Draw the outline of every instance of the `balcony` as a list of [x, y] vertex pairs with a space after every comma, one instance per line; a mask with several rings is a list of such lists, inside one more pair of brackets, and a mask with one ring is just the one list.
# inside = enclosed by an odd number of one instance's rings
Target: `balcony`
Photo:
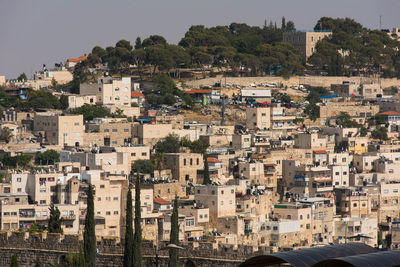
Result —
[[64, 220], [75, 220], [76, 219], [76, 215], [74, 214], [71, 214], [67, 215], [63, 215], [60, 217]]

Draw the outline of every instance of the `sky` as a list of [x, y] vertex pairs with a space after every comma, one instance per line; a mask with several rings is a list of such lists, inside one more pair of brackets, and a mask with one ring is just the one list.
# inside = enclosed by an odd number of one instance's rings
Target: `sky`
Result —
[[0, 76], [5, 75], [7, 79], [15, 78], [24, 71], [30, 79], [34, 72], [40, 70], [45, 63], [49, 68], [57, 62], [62, 62], [71, 57], [77, 57], [90, 52], [94, 46], [99, 45], [103, 47], [114, 45], [118, 40], [125, 39], [133, 43], [138, 35], [143, 39], [153, 34], [163, 35], [170, 43], [177, 43], [191, 25], [204, 25], [208, 26], [223, 25], [228, 25], [232, 22], [246, 23], [252, 25], [262, 26], [265, 20], [276, 22], [280, 25], [282, 15], [288, 20], [294, 21], [297, 29], [312, 29], [320, 17], [326, 16], [333, 17], [351, 17], [366, 27], [375, 29], [379, 28], [379, 16], [382, 15], [382, 28], [400, 27], [400, 18], [397, 14], [400, 10], [400, 0], [240, 0], [101, 0], [0, 0]]

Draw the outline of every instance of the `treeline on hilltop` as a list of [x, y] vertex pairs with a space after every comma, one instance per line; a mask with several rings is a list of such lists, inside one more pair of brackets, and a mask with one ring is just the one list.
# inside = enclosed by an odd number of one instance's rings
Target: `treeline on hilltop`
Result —
[[378, 30], [371, 30], [364, 27], [359, 23], [349, 18], [341, 19], [335, 19], [327, 17], [321, 17], [314, 27], [315, 30], [331, 30], [333, 33], [330, 38], [323, 39], [317, 46], [316, 53], [310, 57], [309, 62], [316, 72], [325, 72], [330, 76], [380, 75], [383, 77], [395, 77], [400, 78], [400, 53], [399, 51], [400, 45], [399, 41], [392, 39], [390, 35], [385, 32]]
[[[74, 74], [75, 89], [80, 83], [95, 78], [88, 70], [94, 67], [99, 63], [107, 64], [108, 70], [111, 74], [132, 74], [133, 69], [141, 79], [144, 75], [151, 76], [161, 72], [173, 77], [180, 78], [180, 70], [184, 68], [196, 68], [204, 71], [206, 67], [211, 65], [225, 70], [230, 75], [236, 76], [248, 73], [254, 76], [269, 74], [272, 68], [277, 75], [302, 74], [304, 66], [300, 52], [290, 44], [282, 42], [284, 30], [295, 30], [295, 25], [291, 21], [287, 22], [284, 17], [279, 27], [271, 22], [268, 26], [266, 22], [263, 27], [251, 26], [245, 24], [233, 23], [228, 26], [207, 27], [200, 25], [190, 27], [178, 45], [168, 44], [165, 38], [159, 35], [152, 35], [142, 41], [140, 37], [137, 38], [134, 45], [125, 40], [118, 41], [115, 46], [103, 48], [96, 45], [88, 56], [88, 60], [80, 63], [75, 67]], [[137, 67], [132, 69], [132, 65]]]
[[348, 18], [344, 19], [323, 17], [316, 23], [314, 30], [331, 30], [333, 34], [319, 42], [314, 54], [306, 63], [297, 49], [290, 44], [283, 42], [283, 32], [296, 30], [293, 21], [286, 22], [284, 16], [280, 25], [265, 22], [263, 27], [252, 26], [242, 23], [233, 23], [228, 26], [217, 26], [208, 28], [202, 25], [191, 26], [177, 45], [173, 44], [168, 44], [165, 38], [159, 35], [152, 35], [142, 41], [138, 36], [134, 45], [125, 40], [121, 40], [114, 46], [103, 48], [98, 46], [94, 47], [88, 56], [88, 60], [80, 63], [76, 67], [74, 73], [74, 82], [72, 88], [77, 91], [80, 83], [96, 77], [88, 70], [100, 63], [107, 66], [110, 74], [127, 75], [137, 75], [142, 79], [160, 73], [165, 73], [172, 77], [179, 77], [182, 69], [188, 68], [205, 70], [208, 66], [213, 66], [225, 75], [236, 76], [242, 75], [257, 76], [274, 74], [279, 76], [302, 75], [305, 69], [310, 73], [335, 76], [340, 75], [380, 75], [384, 77], [400, 77], [400, 67], [399, 42], [393, 39], [385, 32], [367, 29], [357, 22]]

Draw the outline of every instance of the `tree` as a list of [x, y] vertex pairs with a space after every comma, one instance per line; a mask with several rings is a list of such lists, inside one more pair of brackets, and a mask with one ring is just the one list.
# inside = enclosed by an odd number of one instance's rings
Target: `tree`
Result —
[[65, 266], [74, 267], [86, 267], [85, 262], [85, 257], [81, 249], [76, 253], [73, 252], [69, 252], [66, 256], [65, 261]]
[[206, 185], [211, 183], [210, 176], [208, 161], [208, 158], [206, 154], [204, 154], [204, 165], [203, 180], [203, 184]]
[[149, 174], [153, 173], [155, 169], [155, 167], [151, 161], [152, 160], [136, 160], [132, 165], [132, 170], [133, 172]]
[[126, 267], [132, 267], [134, 263], [134, 243], [133, 228], [132, 207], [132, 195], [131, 190], [129, 187], [127, 195], [126, 216], [126, 223], [125, 242], [124, 257], [123, 262], [123, 266]]
[[304, 113], [308, 115], [311, 120], [314, 121], [318, 118], [319, 118], [320, 114], [320, 110], [318, 106], [314, 103], [309, 103], [305, 108]]
[[32, 156], [24, 154], [20, 155], [14, 156], [13, 157], [9, 156], [5, 156], [1, 161], [5, 166], [17, 168], [21, 167], [24, 168], [28, 166], [32, 158]]
[[24, 73], [23, 73], [19, 75], [17, 79], [19, 81], [27, 81], [28, 79], [26, 74]]
[[157, 153], [175, 153], [179, 152], [180, 145], [179, 138], [177, 135], [173, 134], [169, 134], [168, 136], [161, 140], [157, 142], [155, 146], [155, 151], [156, 149]]
[[[171, 244], [178, 246], [179, 244], [179, 233], [178, 212], [178, 198], [176, 194], [174, 201], [174, 205], [172, 214], [171, 219], [170, 243]], [[178, 267], [179, 265], [179, 256], [178, 249], [176, 248], [170, 248], [169, 253], [169, 262], [168, 266], [171, 267]]]
[[60, 161], [60, 153], [55, 150], [51, 149], [50, 150], [46, 150], [46, 151], [39, 154], [36, 158], [36, 163], [42, 165], [52, 165]]
[[62, 221], [60, 217], [60, 212], [58, 208], [59, 207], [55, 207], [53, 202], [51, 202], [49, 210], [50, 212], [50, 216], [48, 224], [48, 232], [51, 233], [63, 233], [61, 226]]
[[63, 110], [67, 110], [69, 107], [68, 96], [66, 95], [61, 95], [60, 100], [61, 107]]
[[87, 195], [87, 205], [85, 221], [84, 238], [84, 252], [85, 262], [87, 267], [94, 267], [96, 263], [96, 242], [95, 227], [94, 212], [93, 185], [89, 184]]
[[141, 255], [142, 239], [141, 218], [141, 214], [140, 193], [140, 184], [139, 173], [136, 178], [135, 185], [135, 211], [134, 226], [135, 230], [134, 237], [134, 267], [138, 267], [142, 266], [142, 253]]
[[378, 140], [384, 141], [389, 139], [387, 133], [387, 129], [384, 127], [379, 126], [374, 130], [371, 133], [371, 137], [375, 139], [380, 139]]
[[368, 132], [368, 129], [366, 127], [362, 126], [360, 129], [360, 136], [363, 137], [367, 136]]
[[14, 267], [19, 267], [18, 259], [17, 258], [16, 254], [13, 254], [11, 260], [11, 265], [9, 266]]
[[86, 104], [82, 106], [81, 107], [70, 110], [70, 113], [73, 114], [82, 114], [84, 118], [85, 121], [89, 121], [95, 119], [93, 118], [98, 118], [111, 117], [111, 114], [105, 108], [101, 106], [98, 106]]
[[41, 267], [41, 263], [39, 255], [37, 255], [36, 260], [35, 267]]
[[134, 45], [135, 50], [143, 48], [142, 46], [142, 42], [140, 37], [137, 37], [135, 41], [135, 47]]
[[357, 121], [352, 120], [351, 116], [346, 112], [341, 112], [339, 116], [337, 118], [337, 124], [346, 128], [357, 128], [361, 126], [356, 122]]
[[13, 134], [11, 130], [7, 127], [5, 127], [1, 129], [0, 136], [0, 141], [5, 141], [3, 142], [9, 143], [9, 142], [13, 136]]
[[32, 90], [28, 90], [28, 99], [29, 101], [27, 102], [31, 108], [36, 109], [44, 108], [57, 109], [61, 109], [61, 104], [58, 98], [49, 92], [42, 91], [38, 90], [36, 91]]

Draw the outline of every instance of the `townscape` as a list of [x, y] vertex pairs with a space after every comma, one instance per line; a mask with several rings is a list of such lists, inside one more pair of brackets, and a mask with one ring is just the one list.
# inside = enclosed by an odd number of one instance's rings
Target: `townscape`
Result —
[[[217, 249], [247, 246], [256, 251], [264, 248], [273, 253], [323, 246], [351, 243], [362, 243], [381, 250], [396, 250], [400, 248], [400, 75], [400, 30], [369, 30], [351, 19], [320, 18], [313, 30], [297, 31], [293, 23], [282, 18], [282, 26], [265, 23], [264, 27], [253, 27], [242, 23], [215, 27], [191, 26], [178, 45], [168, 44], [162, 36], [154, 35], [132, 44], [123, 39], [113, 47], [94, 47], [90, 53], [66, 59], [53, 67], [45, 66], [29, 78], [23, 73], [16, 80], [0, 75], [0, 180], [0, 230], [6, 232], [78, 235], [85, 245], [69, 253], [65, 266], [76, 266], [80, 260], [93, 267], [97, 256], [102, 254], [96, 246], [96, 240], [112, 239], [125, 245], [124, 263], [141, 261], [140, 243], [149, 242], [155, 247], [169, 250], [170, 266], [178, 266], [180, 251], [189, 245], [208, 243]], [[255, 255], [249, 254], [238, 260], [237, 264]]]

